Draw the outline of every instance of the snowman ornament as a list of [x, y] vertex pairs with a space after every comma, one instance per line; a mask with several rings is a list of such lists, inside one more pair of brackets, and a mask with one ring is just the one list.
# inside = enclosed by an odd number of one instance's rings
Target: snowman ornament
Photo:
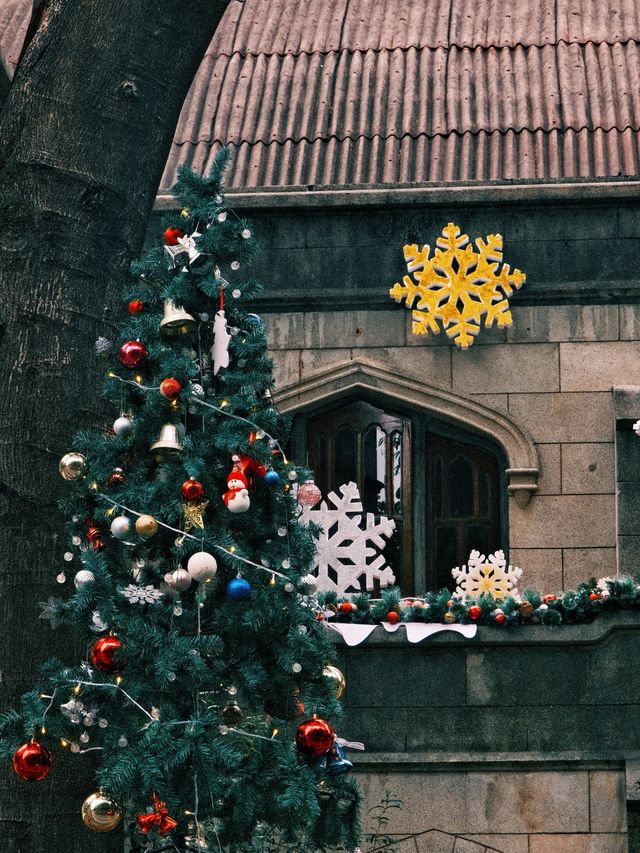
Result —
[[242, 513], [247, 511], [250, 506], [250, 500], [247, 485], [247, 479], [240, 469], [234, 468], [227, 478], [228, 491], [223, 495], [223, 499], [227, 508], [233, 513]]

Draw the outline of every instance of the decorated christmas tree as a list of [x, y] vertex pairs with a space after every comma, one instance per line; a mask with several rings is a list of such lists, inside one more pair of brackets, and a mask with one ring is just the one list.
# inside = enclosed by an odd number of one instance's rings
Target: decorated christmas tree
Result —
[[69, 589], [63, 598], [50, 597], [42, 613], [53, 625], [72, 624], [86, 646], [81, 660], [50, 660], [44, 665], [42, 682], [0, 720], [0, 753], [22, 779], [34, 781], [55, 774], [55, 754], [62, 748], [97, 758], [96, 791], [78, 792], [78, 811], [90, 831], [111, 831], [123, 820], [134, 849], [253, 850], [272, 837], [301, 850], [357, 845], [359, 795], [337, 731], [343, 682], [315, 595], [315, 578], [307, 573], [314, 557], [314, 535], [297, 521], [309, 473], [286, 459], [286, 423], [272, 402], [273, 373], [262, 320], [246, 307], [260, 287], [244, 273], [257, 248], [250, 226], [227, 207], [220, 188], [227, 155], [222, 152], [207, 179], [183, 170], [174, 192], [179, 206], [164, 230], [164, 243], [135, 265], [124, 295], [126, 310], [117, 341], [101, 337], [96, 345], [107, 361], [104, 392], [115, 406], [113, 429], [78, 434], [59, 467], [70, 489], [63, 503], [69, 543], [58, 582]]

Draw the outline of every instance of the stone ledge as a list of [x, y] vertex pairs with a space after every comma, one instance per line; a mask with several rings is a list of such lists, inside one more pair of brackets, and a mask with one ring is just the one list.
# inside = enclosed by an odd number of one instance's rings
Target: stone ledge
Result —
[[459, 772], [463, 771], [478, 772], [493, 768], [504, 770], [602, 770], [624, 770], [627, 762], [633, 762], [632, 766], [639, 767], [640, 752], [630, 752], [623, 761], [619, 754], [589, 751], [583, 752], [571, 750], [554, 752], [551, 758], [549, 752], [406, 752], [391, 753], [387, 752], [358, 753], [354, 751], [349, 752], [357, 772], [380, 772], [383, 767], [385, 771], [420, 772]]

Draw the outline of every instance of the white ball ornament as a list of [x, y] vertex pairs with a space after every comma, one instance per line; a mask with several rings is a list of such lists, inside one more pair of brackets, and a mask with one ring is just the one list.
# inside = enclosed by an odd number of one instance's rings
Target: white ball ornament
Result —
[[95, 581], [95, 576], [90, 570], [82, 569], [75, 575], [74, 580], [74, 584], [77, 589], [81, 589], [83, 587], [87, 584]]
[[171, 588], [179, 592], [187, 590], [190, 586], [192, 582], [192, 577], [190, 573], [181, 567], [165, 576], [165, 580]]
[[125, 436], [131, 433], [134, 427], [134, 422], [132, 418], [125, 416], [121, 416], [114, 421], [113, 428], [114, 433], [118, 436]]
[[187, 565], [187, 569], [190, 576], [195, 580], [201, 583], [210, 581], [215, 575], [217, 571], [217, 562], [213, 556], [207, 552], [199, 552], [192, 555], [189, 559]]
[[132, 534], [132, 527], [130, 519], [125, 516], [118, 516], [112, 521], [110, 529], [112, 534], [116, 539], [125, 540]]

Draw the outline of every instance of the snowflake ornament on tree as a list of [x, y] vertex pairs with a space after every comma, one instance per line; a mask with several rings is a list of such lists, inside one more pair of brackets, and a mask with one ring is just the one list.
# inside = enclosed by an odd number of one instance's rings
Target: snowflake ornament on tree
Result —
[[372, 513], [367, 513], [363, 524], [363, 508], [357, 484], [351, 482], [340, 487], [341, 497], [332, 492], [316, 508], [304, 507], [299, 520], [306, 524], [313, 522], [322, 528], [317, 544], [316, 562], [313, 571], [317, 576], [319, 591], [334, 591], [341, 595], [349, 592], [372, 591], [376, 579], [382, 588], [394, 583], [395, 577], [391, 568], [386, 565], [385, 558], [380, 552], [395, 529], [395, 521], [382, 516], [375, 518]]
[[396, 302], [406, 301], [406, 306], [413, 309], [413, 334], [439, 333], [438, 319], [448, 335], [462, 349], [467, 349], [479, 331], [484, 314], [486, 327], [491, 327], [495, 319], [499, 328], [512, 325], [512, 318], [507, 298], [526, 281], [526, 277], [518, 268], [512, 272], [506, 263], [499, 269], [502, 258], [502, 236], [498, 234], [476, 239], [477, 253], [470, 243], [468, 235], [461, 234], [459, 226], [449, 222], [436, 242], [436, 249], [430, 258], [431, 246], [404, 245], [404, 254], [408, 270], [413, 275], [415, 282], [405, 274], [402, 284], [396, 283], [389, 293]]
[[153, 604], [157, 603], [164, 593], [151, 585], [141, 586], [134, 584], [130, 584], [120, 592], [130, 603]]
[[472, 550], [467, 565], [452, 569], [452, 575], [457, 584], [455, 594], [473, 598], [490, 595], [496, 599], [504, 599], [507, 595], [517, 598], [518, 594], [517, 583], [522, 574], [522, 569], [515, 567], [507, 566], [503, 551], [499, 550], [487, 557], [478, 551]]

